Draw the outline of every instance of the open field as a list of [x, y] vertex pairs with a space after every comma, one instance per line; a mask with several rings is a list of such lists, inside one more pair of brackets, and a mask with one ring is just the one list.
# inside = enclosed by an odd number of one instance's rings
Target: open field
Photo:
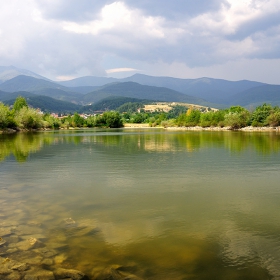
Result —
[[145, 105], [144, 110], [147, 112], [153, 112], [159, 110], [157, 111], [169, 112], [173, 107], [177, 105], [181, 106], [185, 106], [185, 107], [199, 110], [208, 111], [216, 111], [219, 109], [213, 108], [212, 108], [195, 104], [186, 103], [174, 102], [159, 102], [157, 103]]

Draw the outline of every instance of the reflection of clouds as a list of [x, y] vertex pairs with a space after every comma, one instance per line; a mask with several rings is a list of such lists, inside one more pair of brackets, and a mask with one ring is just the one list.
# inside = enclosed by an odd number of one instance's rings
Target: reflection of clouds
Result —
[[151, 220], [134, 219], [136, 220], [123, 221], [105, 222], [107, 223], [102, 222], [98, 222], [98, 227], [102, 229], [102, 232], [104, 239], [107, 243], [120, 245], [124, 246], [130, 243], [134, 243], [136, 241], [143, 239], [156, 237], [160, 235], [161, 233], [160, 229], [160, 225], [163, 219], [159, 217], [160, 218], [149, 219]]
[[130, 174], [126, 174], [126, 172], [122, 171], [124, 172], [113, 170], [115, 171], [109, 172], [108, 171], [106, 178], [104, 178], [106, 182], [106, 185], [109, 187], [108, 190], [110, 193], [111, 188], [119, 190], [128, 190], [134, 187], [135, 185], [135, 179], [129, 175], [132, 175]]
[[221, 237], [220, 236], [220, 241], [223, 247], [222, 256], [224, 262], [231, 266], [235, 266], [241, 268], [245, 268], [251, 265], [258, 264], [269, 272], [273, 277], [273, 279], [280, 279], [280, 258], [279, 241], [269, 236], [263, 236], [255, 232], [243, 231], [233, 224], [234, 223], [226, 223], [225, 231]]
[[176, 151], [176, 148], [172, 145], [172, 142], [161, 142], [161, 143], [153, 141], [153, 140], [144, 141], [144, 143], [142, 145], [145, 151], [155, 151], [159, 152], [168, 151]]

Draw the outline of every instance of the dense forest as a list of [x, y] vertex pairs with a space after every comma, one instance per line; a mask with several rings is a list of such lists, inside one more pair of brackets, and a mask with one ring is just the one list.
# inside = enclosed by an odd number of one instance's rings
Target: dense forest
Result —
[[148, 123], [151, 127], [160, 126], [166, 127], [171, 126], [188, 127], [192, 126], [211, 127], [228, 127], [231, 129], [239, 129], [243, 127], [250, 126], [256, 127], [267, 126], [275, 127], [280, 125], [280, 108], [277, 106], [273, 107], [266, 103], [250, 111], [240, 106], [233, 106], [227, 109], [212, 111], [199, 110], [191, 107], [188, 108], [184, 106], [176, 105], [168, 112], [157, 110], [153, 112], [145, 112], [141, 102], [129, 102], [122, 105], [113, 111], [107, 111], [101, 114], [91, 115], [81, 115], [77, 113], [61, 117], [54, 116], [48, 113], [43, 113], [30, 107], [25, 98], [19, 96], [11, 107], [0, 102], [0, 130], [11, 129], [19, 130], [22, 129], [31, 129], [50, 128], [52, 129], [76, 127], [100, 127], [117, 128], [121, 127], [126, 123]]

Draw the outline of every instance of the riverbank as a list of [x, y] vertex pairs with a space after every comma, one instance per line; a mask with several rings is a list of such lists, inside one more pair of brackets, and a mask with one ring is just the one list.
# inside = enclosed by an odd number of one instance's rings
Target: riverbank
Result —
[[[123, 127], [121, 128], [154, 128], [158, 129], [159, 128], [163, 128], [167, 130], [175, 130], [180, 131], [178, 130], [199, 131], [234, 131], [255, 132], [280, 132], [280, 126], [276, 127], [257, 127], [249, 126], [237, 129], [234, 129], [230, 127], [204, 127], [198, 126], [190, 127], [178, 126], [166, 127], [160, 126], [152, 127], [147, 123], [125, 123]], [[11, 134], [19, 132], [28, 132], [49, 131], [53, 129], [45, 128], [43, 129], [19, 129], [21, 130], [10, 129], [0, 130], [0, 134]], [[82, 129], [86, 129], [84, 128], [75, 127], [71, 127], [67, 128], [60, 128], [57, 130], [67, 130]], [[86, 128], [89, 129], [91, 128]]]
[[124, 128], [151, 128], [149, 124], [147, 123], [125, 123], [124, 126]]
[[124, 123], [124, 128], [163, 128], [167, 130], [174, 130], [181, 131], [179, 130], [198, 131], [235, 131], [256, 132], [280, 132], [280, 126], [276, 127], [257, 127], [249, 126], [237, 129], [234, 129], [228, 126], [226, 127], [206, 127], [196, 126], [192, 127], [178, 126], [170, 126], [164, 127], [162, 126], [152, 127], [147, 123], [143, 123], [139, 124], [135, 123], [126, 123], [125, 125]]
[[249, 126], [237, 129], [233, 129], [230, 127], [206, 127], [197, 126], [193, 127], [165, 127], [165, 129], [170, 130], [182, 130], [201, 131], [236, 131], [255, 132], [280, 132], [280, 127], [255, 127]]

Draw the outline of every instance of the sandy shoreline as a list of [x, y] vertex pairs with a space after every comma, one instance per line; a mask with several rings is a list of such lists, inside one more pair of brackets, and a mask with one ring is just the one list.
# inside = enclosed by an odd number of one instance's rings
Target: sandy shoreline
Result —
[[181, 130], [200, 131], [236, 131], [255, 132], [280, 132], [280, 127], [253, 127], [251, 126], [245, 127], [238, 129], [233, 129], [230, 127], [204, 127], [196, 126], [194, 127], [167, 127], [164, 129], [173, 130]]
[[[152, 127], [147, 123], [137, 124], [139, 123], [126, 123], [123, 128], [150, 128], [172, 130], [182, 131], [186, 130], [191, 131], [234, 131], [255, 132], [280, 132], [280, 126], [276, 127], [253, 127], [251, 126], [245, 127], [238, 129], [233, 129], [230, 127], [203, 127], [199, 126], [191, 127], [161, 127], [163, 126]], [[41, 131], [52, 130], [50, 129], [42, 129], [34, 130], [36, 129], [28, 130], [19, 130], [8, 129], [4, 130], [0, 130], [0, 134], [11, 134], [19, 132], [28, 132], [32, 131], [36, 132]], [[76, 128], [68, 128], [69, 130], [74, 129], [78, 129]], [[64, 128], [60, 128], [61, 130], [65, 130]]]
[[147, 123], [124, 123], [124, 127], [122, 128], [151, 128], [149, 124]]
[[143, 124], [131, 123], [126, 123], [125, 125], [124, 123], [124, 128], [163, 128], [169, 130], [180, 130], [199, 131], [237, 131], [256, 132], [280, 132], [280, 126], [276, 127], [255, 127], [249, 126], [238, 129], [233, 129], [230, 127], [203, 127], [199, 126], [191, 127], [164, 127], [160, 126], [156, 127], [150, 127], [148, 123]]

